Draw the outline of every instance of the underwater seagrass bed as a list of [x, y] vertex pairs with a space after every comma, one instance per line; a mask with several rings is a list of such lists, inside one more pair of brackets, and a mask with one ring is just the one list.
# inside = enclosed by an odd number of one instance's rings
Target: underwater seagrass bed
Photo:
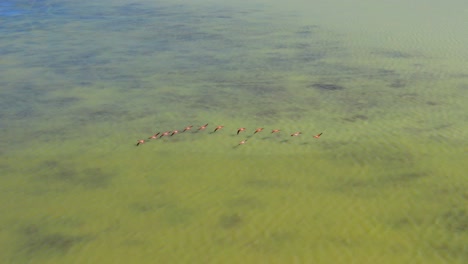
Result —
[[[467, 156], [467, 100], [468, 82], [466, 40], [463, 33], [462, 9], [425, 2], [429, 8], [411, 13], [409, 9], [399, 10], [400, 2], [391, 7], [361, 0], [363, 6], [328, 2], [295, 0], [286, 7], [279, 1], [246, 1], [223, 3], [216, 1], [67, 1], [44, 0], [40, 1], [4, 1], [0, 6], [0, 133], [0, 263], [232, 263], [466, 263], [468, 257], [466, 160]], [[181, 130], [192, 124], [194, 129], [134, 146], [157, 132]], [[433, 34], [423, 23], [426, 14], [433, 20], [441, 35]], [[394, 23], [383, 23], [393, 15], [402, 18]], [[195, 130], [208, 122], [207, 130]], [[225, 127], [212, 134], [216, 125]], [[237, 136], [238, 128], [248, 128]], [[291, 138], [297, 130], [303, 134]], [[253, 135], [256, 128], [265, 130]]]

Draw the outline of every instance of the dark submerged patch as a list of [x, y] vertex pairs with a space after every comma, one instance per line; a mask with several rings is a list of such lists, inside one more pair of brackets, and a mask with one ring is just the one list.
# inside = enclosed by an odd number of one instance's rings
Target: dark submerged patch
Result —
[[162, 216], [164, 221], [168, 224], [172, 226], [180, 225], [189, 223], [192, 219], [194, 215], [194, 211], [190, 209], [181, 207], [175, 205], [171, 207], [165, 207], [165, 210], [162, 211], [163, 215]]
[[226, 205], [229, 207], [234, 208], [251, 209], [258, 208], [262, 206], [262, 204], [260, 201], [253, 197], [238, 197], [240, 198], [236, 198], [226, 201]]
[[277, 119], [279, 118], [281, 113], [276, 109], [265, 109], [263, 110], [258, 111], [255, 113], [255, 117], [259, 119]]
[[245, 185], [249, 187], [258, 188], [286, 188], [290, 186], [290, 183], [285, 182], [281, 182], [277, 180], [259, 179], [249, 179], [244, 182]]
[[383, 57], [389, 58], [406, 59], [415, 57], [415, 55], [406, 52], [395, 50], [380, 50], [372, 53], [379, 55]]
[[81, 176], [79, 179], [79, 183], [88, 188], [105, 188], [109, 186], [111, 182], [112, 178], [112, 175], [108, 173], [102, 171], [102, 169], [98, 168], [88, 168], [84, 170], [83, 171]]
[[51, 104], [55, 106], [61, 107], [68, 106], [71, 104], [74, 104], [82, 100], [80, 99], [82, 98], [69, 96], [67, 97], [61, 97], [48, 100], [47, 100], [43, 103]]
[[57, 251], [62, 253], [66, 253], [71, 247], [83, 240], [79, 237], [66, 235], [58, 233], [54, 234], [49, 234], [38, 237], [31, 239], [26, 243], [26, 247], [28, 252], [33, 252], [46, 250], [50, 250]]
[[129, 114], [130, 115], [128, 110], [122, 109], [115, 107], [109, 106], [105, 106], [105, 107], [93, 109], [85, 109], [80, 112], [77, 118], [77, 122], [81, 124], [89, 124], [89, 122], [104, 122], [113, 120], [117, 120], [121, 121], [123, 116], [124, 117], [128, 118]]
[[368, 120], [369, 118], [368, 116], [361, 114], [358, 114], [348, 117], [343, 118], [343, 120], [350, 122], [363, 121]]
[[319, 28], [317, 25], [307, 25], [309, 26], [305, 26], [301, 27], [297, 32], [296, 30], [296, 35], [299, 37], [305, 37], [307, 38], [312, 36]]
[[457, 209], [452, 209], [449, 211], [443, 214], [441, 218], [444, 220], [446, 228], [451, 231], [457, 233], [464, 233], [468, 231], [468, 210], [464, 209], [456, 208]]
[[384, 178], [384, 182], [397, 184], [401, 184], [406, 182], [411, 181], [417, 180], [421, 178], [429, 176], [429, 174], [424, 172], [410, 172], [408, 173], [395, 174], [389, 175], [390, 176]]
[[346, 88], [344, 87], [339, 85], [326, 83], [316, 83], [308, 85], [309, 88], [315, 88], [319, 90], [328, 91], [334, 91], [343, 90]]
[[[374, 177], [365, 179], [345, 179], [338, 184], [335, 188], [337, 191], [344, 192], [351, 192], [357, 195], [363, 195], [366, 193], [363, 191], [369, 192], [366, 194], [379, 194], [380, 191], [391, 188], [395, 187], [399, 188], [400, 187], [404, 188], [408, 187], [413, 183], [425, 177], [429, 177], [431, 174], [424, 172], [392, 172], [394, 173], [385, 174], [378, 177]], [[395, 165], [396, 168], [399, 165]]]
[[105, 188], [109, 186], [112, 180], [113, 176], [109, 173], [105, 172], [100, 168], [85, 168], [81, 170], [78, 170], [68, 166], [55, 160], [47, 160], [42, 163], [38, 168], [42, 171], [46, 168], [46, 172], [41, 173], [39, 176], [40, 179], [45, 179], [59, 182], [69, 184], [73, 186], [81, 186], [92, 189]]
[[130, 205], [130, 209], [131, 209], [134, 211], [142, 213], [153, 211], [155, 208], [156, 207], [151, 204], [143, 202], [135, 202]]
[[389, 85], [392, 88], [403, 88], [407, 86], [407, 84], [404, 80], [400, 79], [396, 79], [392, 81], [391, 81]]
[[243, 222], [243, 220], [241, 216], [238, 215], [240, 214], [235, 213], [234, 214], [224, 215], [222, 215], [219, 219], [219, 225], [224, 229], [230, 229], [239, 227]]
[[64, 254], [68, 252], [72, 247], [89, 239], [84, 236], [70, 235], [56, 232], [50, 233], [41, 230], [38, 226], [34, 225], [30, 225], [23, 229], [20, 233], [23, 238], [24, 242], [21, 249], [29, 254], [38, 254], [42, 252], [49, 252], [51, 251]]
[[315, 50], [305, 50], [301, 52], [300, 53], [298, 59], [303, 62], [305, 63], [314, 62], [322, 59], [326, 57], [326, 55], [327, 55], [325, 51], [321, 50], [313, 51]]

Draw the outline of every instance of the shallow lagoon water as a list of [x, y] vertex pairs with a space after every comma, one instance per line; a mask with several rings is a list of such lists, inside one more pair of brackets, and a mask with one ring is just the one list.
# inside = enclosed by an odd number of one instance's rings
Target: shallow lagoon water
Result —
[[[206, 1], [190, 4], [175, 2], [85, 1], [77, 4], [54, 1], [20, 1], [12, 5], [1, 5], [1, 26], [0, 153], [0, 206], [2, 213], [0, 229], [1, 263], [130, 263], [414, 263], [465, 263], [468, 257], [466, 169], [467, 147], [466, 97], [468, 81], [463, 33], [446, 41], [433, 35], [434, 40], [416, 48], [407, 33], [388, 27], [375, 38], [370, 37], [379, 23], [369, 23], [368, 29], [359, 23], [340, 26], [331, 18], [303, 15], [311, 6], [297, 0], [297, 9], [274, 2], [256, 1], [229, 5]], [[135, 147], [136, 140], [160, 131], [180, 129], [188, 125], [198, 126], [206, 123], [210, 124], [205, 132], [186, 132]], [[245, 126], [249, 131], [237, 136], [236, 129]], [[221, 131], [210, 133], [215, 125], [225, 125]], [[252, 135], [255, 127], [265, 127], [265, 131]], [[304, 132], [300, 137], [289, 137], [295, 130]], [[283, 130], [280, 134], [269, 134], [274, 127]], [[431, 39], [422, 32], [416, 39]], [[247, 138], [247, 144], [237, 147], [238, 142]], [[320, 140], [311, 136], [324, 131]], [[411, 29], [418, 31], [416, 19]], [[347, 6], [332, 6], [342, 11]]]

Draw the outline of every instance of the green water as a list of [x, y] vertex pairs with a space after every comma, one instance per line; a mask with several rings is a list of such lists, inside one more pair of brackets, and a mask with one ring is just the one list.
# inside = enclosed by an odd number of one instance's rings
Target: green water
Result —
[[[223, 4], [206, 0], [190, 4], [171, 1], [82, 1], [75, 3], [48, 1], [16, 1], [12, 8], [19, 12], [0, 16], [0, 77], [0, 263], [466, 263], [468, 259], [467, 122], [467, 96], [468, 82], [465, 22], [457, 23], [467, 10], [463, 3], [455, 1], [459, 8], [430, 5], [422, 14], [410, 8], [401, 14], [400, 24], [387, 25], [395, 8], [358, 1], [377, 13], [369, 13], [357, 6], [294, 0], [290, 6], [277, 1], [245, 1]], [[437, 27], [447, 29], [439, 36], [422, 27], [425, 12], [439, 10]], [[137, 139], [145, 139], [158, 131], [179, 130], [193, 124], [193, 130], [136, 146]], [[207, 131], [195, 132], [198, 126], [209, 123]], [[248, 131], [235, 135], [239, 127], [246, 127]], [[289, 135], [298, 130], [304, 133], [296, 138]], [[226, 126], [221, 130], [211, 134], [216, 125]], [[270, 134], [271, 129], [282, 129], [279, 134]], [[253, 136], [256, 127], [266, 128]], [[446, 12], [460, 10], [448, 18]], [[318, 140], [312, 136], [324, 132]]]

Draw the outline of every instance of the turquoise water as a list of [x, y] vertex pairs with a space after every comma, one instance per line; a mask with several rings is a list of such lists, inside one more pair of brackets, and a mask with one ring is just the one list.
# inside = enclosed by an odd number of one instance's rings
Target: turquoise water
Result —
[[[465, 263], [468, 259], [466, 162], [467, 158], [467, 100], [468, 78], [464, 3], [455, 1], [446, 6], [425, 2], [425, 7], [377, 4], [362, 0], [353, 5], [330, 1], [326, 3], [295, 0], [287, 5], [278, 1], [246, 1], [227, 4], [209, 0], [192, 3], [161, 1], [83, 1], [76, 3], [45, 1], [8, 1], [0, 5], [1, 54], [0, 63], [0, 196], [0, 229], [1, 263], [302, 263]], [[192, 130], [135, 146], [138, 139], [146, 139], [157, 132], [180, 130], [192, 124]], [[209, 123], [207, 130], [197, 131], [199, 126]], [[246, 132], [236, 133], [240, 127], [247, 127]], [[225, 128], [212, 133], [219, 124]], [[265, 129], [253, 135], [255, 128]], [[297, 130], [303, 134], [291, 138]]]

